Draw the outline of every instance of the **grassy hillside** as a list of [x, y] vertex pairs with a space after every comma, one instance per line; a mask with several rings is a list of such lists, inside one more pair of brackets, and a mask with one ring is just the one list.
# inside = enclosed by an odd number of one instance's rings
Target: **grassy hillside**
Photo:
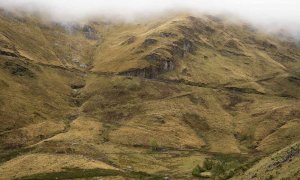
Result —
[[[275, 178], [287, 177], [294, 178], [299, 177], [299, 154], [292, 144], [300, 141], [300, 87], [300, 51], [293, 42], [286, 42], [258, 31], [243, 23], [233, 23], [224, 19], [208, 16], [194, 17], [186, 15], [169, 16], [162, 19], [129, 24], [99, 21], [62, 24], [45, 21], [30, 15], [22, 16], [12, 13], [1, 12], [0, 23], [0, 179], [65, 179], [101, 177], [103, 179], [162, 179], [168, 177], [172, 179], [197, 179], [205, 176], [215, 179]], [[293, 157], [284, 158], [283, 166], [264, 174], [274, 158], [281, 157], [289, 148], [293, 148]]]

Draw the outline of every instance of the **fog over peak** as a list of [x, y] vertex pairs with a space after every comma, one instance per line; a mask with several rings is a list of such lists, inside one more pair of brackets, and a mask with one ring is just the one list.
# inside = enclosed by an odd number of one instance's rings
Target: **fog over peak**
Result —
[[142, 18], [149, 18], [162, 15], [168, 12], [185, 11], [193, 13], [224, 14], [228, 14], [233, 15], [264, 29], [273, 31], [284, 29], [299, 39], [300, 35], [300, 0], [71, 0], [0, 0], [0, 7], [10, 10], [15, 8], [30, 11], [44, 12], [57, 21], [63, 22], [80, 20], [80, 19], [100, 16], [111, 19], [116, 18], [127, 21], [131, 21]]

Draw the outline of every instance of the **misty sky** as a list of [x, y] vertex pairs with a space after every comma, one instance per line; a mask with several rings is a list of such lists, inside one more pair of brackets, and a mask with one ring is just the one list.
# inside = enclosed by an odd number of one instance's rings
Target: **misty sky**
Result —
[[16, 8], [20, 8], [24, 10], [44, 12], [49, 13], [54, 20], [61, 21], [72, 21], [91, 16], [104, 16], [111, 19], [119, 17], [124, 20], [129, 21], [143, 17], [144, 18], [149, 18], [153, 16], [157, 16], [170, 11], [189, 11], [195, 13], [201, 13], [220, 14], [227, 13], [231, 15], [235, 15], [255, 25], [263, 26], [266, 29], [274, 29], [285, 28], [289, 29], [292, 33], [300, 35], [300, 0], [0, 0], [0, 7], [7, 9]]

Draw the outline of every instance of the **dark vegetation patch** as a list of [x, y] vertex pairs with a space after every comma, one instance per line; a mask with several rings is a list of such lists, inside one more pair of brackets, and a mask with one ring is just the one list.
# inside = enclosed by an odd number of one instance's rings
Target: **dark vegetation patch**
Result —
[[81, 81], [79, 82], [73, 83], [69, 86], [73, 89], [80, 89], [85, 87], [85, 82], [83, 81]]
[[177, 34], [175, 34], [171, 32], [160, 32], [160, 37], [165, 38], [171, 38], [169, 37], [173, 38], [171, 37], [177, 37]]
[[197, 48], [195, 44], [193, 42], [186, 38], [183, 38], [179, 40], [174, 42], [173, 44], [180, 48], [184, 53], [191, 53], [195, 52]]
[[279, 62], [286, 63], [292, 62], [296, 62], [296, 59], [294, 57], [281, 53], [277, 52], [276, 54], [272, 53], [268, 53], [273, 59]]
[[239, 42], [234, 39], [231, 39], [227, 41], [224, 46], [228, 48], [240, 51], [241, 49], [241, 47], [239, 43], [237, 43]]
[[200, 105], [206, 108], [207, 110], [208, 108], [208, 102], [203, 98], [193, 94], [189, 94], [191, 95], [188, 95], [189, 100], [194, 104], [196, 105]]
[[246, 88], [232, 87], [225, 87], [225, 89], [226, 89], [233, 92], [240, 93], [246, 93], [255, 94], [259, 94], [263, 95], [265, 93], [260, 92], [255, 89], [250, 88]]
[[264, 118], [265, 119], [271, 120], [275, 120], [281, 122], [285, 122], [291, 120], [300, 118], [300, 110], [296, 109], [291, 109], [288, 111], [283, 111], [279, 109], [277, 110], [275, 110], [268, 112]]
[[12, 52], [1, 50], [0, 51], [0, 55], [6, 56], [17, 57], [18, 57], [18, 55]]
[[200, 137], [204, 131], [205, 132], [209, 131], [210, 128], [207, 122], [207, 119], [203, 117], [201, 117], [197, 114], [195, 113], [185, 113], [182, 118], [184, 122], [190, 126]]
[[119, 106], [115, 108], [107, 108], [102, 111], [101, 114], [103, 122], [113, 124], [118, 124], [131, 118], [134, 116], [138, 115], [141, 111], [141, 107], [134, 105], [127, 105], [125, 106]]
[[205, 171], [207, 170], [203, 168], [199, 165], [197, 165], [193, 168], [192, 173], [192, 175], [196, 177], [201, 177], [201, 175], [200, 174]]
[[252, 143], [255, 141], [255, 140], [253, 135], [251, 134], [234, 134], [235, 138], [242, 144], [246, 146], [247, 148], [251, 149], [255, 149], [257, 146]]
[[250, 159], [247, 157], [242, 156], [239, 154], [214, 154], [216, 155], [212, 158], [208, 158], [204, 160], [203, 166], [198, 165], [193, 169], [192, 174], [199, 177], [201, 172], [205, 172], [204, 171], [213, 173], [212, 174], [212, 178], [215, 179], [215, 178], [220, 179], [229, 179], [238, 174], [243, 173], [253, 166], [253, 164], [257, 162], [260, 158], [259, 157]]
[[148, 39], [147, 39], [143, 42], [142, 46], [143, 48], [147, 48], [158, 43], [158, 40], [150, 38]]
[[164, 57], [158, 53], [152, 53], [150, 54], [145, 56], [145, 60], [149, 61], [151, 63], [156, 64], [160, 61], [163, 61], [172, 60], [166, 57]]
[[289, 149], [287, 151], [284, 155], [279, 158], [275, 160], [275, 162], [268, 166], [268, 171], [270, 171], [276, 168], [281, 166], [283, 164], [288, 161], [290, 161], [295, 157], [300, 155], [300, 145], [295, 145], [297, 146], [293, 146]]
[[223, 108], [226, 110], [230, 110], [231, 111], [235, 110], [235, 109], [238, 104], [245, 103], [250, 104], [248, 103], [253, 103], [253, 100], [247, 99], [242, 97], [238, 95], [229, 95], [229, 100], [224, 106], [223, 104]]
[[136, 41], [136, 37], [134, 36], [130, 36], [128, 39], [121, 43], [121, 45], [128, 45], [134, 43]]
[[72, 98], [70, 101], [70, 106], [73, 107], [81, 107], [85, 100], [84, 98], [74, 97], [76, 98]]
[[70, 121], [76, 120], [79, 116], [79, 114], [70, 114], [66, 116], [66, 119]]
[[8, 61], [6, 62], [2, 65], [4, 69], [8, 70], [12, 75], [19, 76], [26, 76], [31, 78], [35, 77], [35, 74], [28, 68], [23, 65], [21, 65], [11, 61]]
[[166, 48], [166, 52], [167, 50], [172, 56], [176, 57], [183, 58], [185, 54], [184, 50], [175, 44], [172, 44], [167, 46], [169, 48]]
[[291, 99], [298, 98], [294, 96], [289, 94], [288, 92], [283, 92], [279, 94], [278, 95], [278, 96]]
[[290, 76], [288, 78], [289, 81], [297, 85], [298, 86], [300, 86], [300, 77]]
[[108, 142], [109, 142], [109, 136], [110, 132], [117, 129], [114, 125], [107, 123], [103, 123], [103, 129], [101, 131], [101, 140], [103, 143]]
[[41, 180], [66, 179], [87, 178], [100, 177], [119, 176], [136, 179], [145, 179], [149, 180], [162, 179], [163, 177], [159, 175], [155, 175], [149, 174], [142, 172], [137, 172], [129, 171], [125, 172], [116, 170], [100, 169], [90, 169], [70, 168], [66, 168], [64, 171], [60, 172], [56, 172], [44, 173], [36, 174], [19, 178], [16, 179], [19, 180], [33, 180], [31, 179], [37, 180]]
[[0, 164], [1, 164], [14, 158], [21, 155], [31, 151], [33, 149], [29, 148], [15, 148], [11, 150], [5, 150], [5, 151], [0, 153]]

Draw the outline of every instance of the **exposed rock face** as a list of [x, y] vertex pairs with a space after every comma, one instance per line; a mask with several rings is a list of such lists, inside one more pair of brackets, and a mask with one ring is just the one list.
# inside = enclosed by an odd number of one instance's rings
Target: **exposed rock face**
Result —
[[174, 69], [175, 67], [175, 65], [173, 61], [164, 61], [162, 62], [163, 66], [163, 71], [170, 71]]
[[145, 78], [149, 78], [150, 79], [155, 78], [160, 74], [164, 72], [168, 72], [169, 71], [174, 70], [175, 66], [175, 65], [174, 61], [168, 60], [163, 60], [158, 63], [159, 64], [152, 65], [149, 67], [148, 67], [141, 69], [131, 69], [128, 71], [120, 73], [120, 75], [133, 76], [141, 77]]
[[177, 37], [177, 35], [173, 33], [169, 32], [161, 32], [160, 35], [160, 37], [165, 38]]
[[148, 55], [144, 58], [153, 65], [158, 68], [158, 72], [165, 72], [170, 71], [175, 69], [175, 66], [174, 59], [166, 57], [161, 56], [160, 54], [155, 53]]
[[[205, 22], [194, 17], [188, 17], [188, 24], [180, 24], [173, 27], [179, 31], [181, 37], [177, 34], [173, 32], [163, 31], [157, 33], [153, 33], [150, 38], [145, 39], [140, 48], [135, 52], [138, 54], [148, 52], [143, 58], [148, 61], [151, 66], [146, 68], [140, 69], [131, 69], [125, 72], [119, 73], [131, 76], [138, 76], [150, 78], [155, 78], [160, 74], [166, 72], [171, 71], [175, 69], [175, 62], [182, 59], [186, 57], [190, 54], [195, 54], [198, 47], [201, 45], [205, 46], [206, 44], [201, 44], [201, 36], [208, 37], [206, 36], [211, 36], [217, 31]], [[159, 43], [158, 39], [152, 38], [152, 37], [158, 36], [165, 39], [159, 46], [155, 46]], [[121, 44], [130, 44], [135, 38], [129, 38], [128, 40]], [[232, 45], [238, 45], [234, 41]]]
[[83, 29], [81, 30], [84, 32], [87, 39], [96, 40], [97, 38], [97, 34], [96, 34], [97, 32], [96, 31], [92, 26], [88, 25], [84, 25]]
[[[194, 53], [197, 48], [194, 42], [193, 42], [187, 38], [182, 38], [177, 40], [172, 42], [172, 41], [165, 47], [160, 47], [156, 49], [151, 53], [145, 56], [144, 59], [148, 61], [151, 65], [152, 66], [142, 69], [131, 69], [125, 72], [119, 73], [123, 75], [134, 76], [138, 76], [148, 78], [154, 78], [156, 77], [160, 74], [166, 72], [174, 70], [176, 66], [175, 63], [177, 58], [183, 58], [189, 54]], [[151, 39], [149, 38], [144, 41], [142, 45], [143, 48], [147, 48], [154, 45], [158, 43], [159, 42], [155, 39]], [[169, 37], [174, 37], [178, 35], [171, 33], [160, 33], [160, 36], [162, 36], [166, 38]]]
[[146, 54], [145, 59], [151, 63], [156, 63], [156, 62], [164, 59], [165, 58], [161, 57], [162, 56], [156, 53], [152, 53], [152, 54], [147, 55]]
[[0, 50], [0, 55], [9, 56], [14, 57], [18, 57], [18, 55], [16, 53], [8, 51], [2, 50]]
[[148, 46], [155, 45], [158, 41], [156, 39], [152, 39], [150, 38], [148, 39], [147, 39], [143, 42], [142, 47], [145, 48], [150, 47]]
[[196, 47], [193, 42], [187, 39], [188, 38], [184, 38], [179, 40], [175, 42], [174, 41], [174, 45], [175, 45], [180, 49], [179, 52], [180, 50], [183, 58], [187, 53], [193, 53], [196, 49]]

